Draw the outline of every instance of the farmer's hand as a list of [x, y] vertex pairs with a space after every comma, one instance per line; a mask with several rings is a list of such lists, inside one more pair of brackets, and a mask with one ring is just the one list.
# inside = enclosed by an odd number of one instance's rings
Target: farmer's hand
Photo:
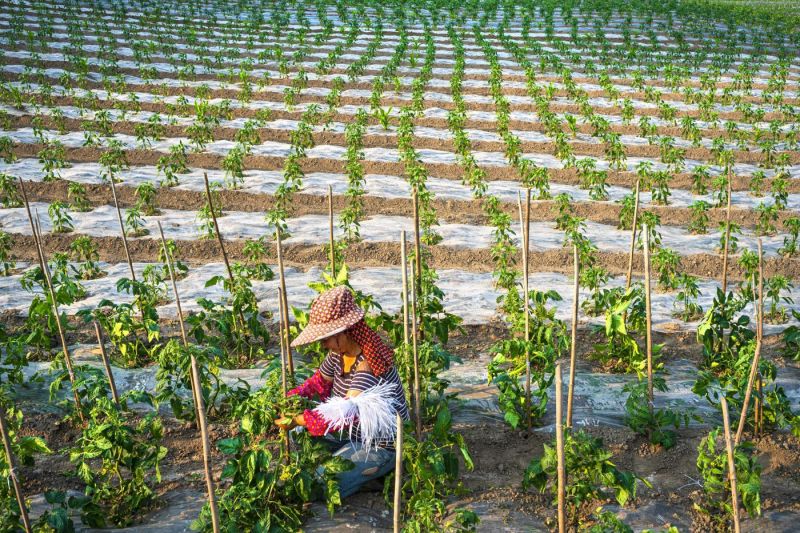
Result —
[[290, 417], [281, 416], [281, 417], [275, 420], [274, 423], [277, 427], [283, 430], [289, 430], [297, 425], [294, 419]]

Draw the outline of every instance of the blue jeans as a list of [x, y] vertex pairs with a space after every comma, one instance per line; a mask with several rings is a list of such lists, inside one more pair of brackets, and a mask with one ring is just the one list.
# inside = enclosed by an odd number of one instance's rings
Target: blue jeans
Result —
[[354, 466], [351, 470], [343, 472], [337, 475], [341, 497], [345, 498], [355, 493], [367, 482], [385, 475], [394, 469], [395, 463], [395, 449], [381, 448], [366, 450], [361, 443], [347, 440], [340, 440], [328, 434], [323, 441], [329, 446], [335, 456], [342, 457], [353, 462]]

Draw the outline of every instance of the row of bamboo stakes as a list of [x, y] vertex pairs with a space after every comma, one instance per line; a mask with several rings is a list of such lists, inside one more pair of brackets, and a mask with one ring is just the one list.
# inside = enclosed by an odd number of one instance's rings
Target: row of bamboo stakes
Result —
[[[741, 439], [745, 426], [754, 384], [758, 379], [760, 393], [760, 378], [758, 370], [763, 334], [763, 261], [762, 240], [758, 239], [758, 297], [754, 307], [757, 315], [755, 352], [751, 365], [743, 404], [735, 437], [731, 437], [730, 422], [727, 402], [724, 396], [720, 396], [732, 507], [734, 533], [740, 533], [740, 523], [734, 452]], [[574, 288], [572, 314], [570, 360], [566, 423], [563, 422], [562, 403], [562, 374], [561, 363], [557, 362], [555, 372], [557, 479], [557, 517], [559, 533], [567, 532], [565, 501], [566, 477], [564, 454], [564, 428], [572, 429], [573, 396], [576, 355], [576, 341], [579, 301], [579, 279], [580, 267], [577, 247], [573, 245], [574, 267]], [[648, 411], [653, 415], [654, 405], [652, 346], [652, 321], [650, 267], [650, 239], [648, 227], [643, 224], [643, 255], [645, 284], [647, 381]], [[529, 340], [528, 315], [528, 237], [529, 219], [526, 215], [523, 226], [521, 195], [519, 201], [520, 223], [522, 227], [523, 289], [525, 293], [525, 337]], [[723, 251], [723, 267], [722, 290], [727, 295], [727, 287], [731, 208], [731, 176], [729, 172], [727, 183], [726, 227]], [[638, 220], [640, 181], [636, 180], [634, 208], [626, 285], [626, 291], [631, 286]], [[755, 431], [759, 430], [759, 417], [760, 409], [759, 398], [756, 398], [755, 415]], [[530, 190], [528, 190], [526, 214], [530, 212]], [[527, 363], [526, 379], [530, 380], [530, 362], [528, 358]], [[530, 384], [528, 380], [525, 391], [529, 394]], [[755, 291], [755, 280], [753, 280], [753, 291]]]
[[[413, 367], [413, 386], [411, 399], [416, 438], [422, 438], [418, 343], [422, 335], [422, 317], [417, 311], [422, 274], [418, 195], [415, 187], [412, 194], [414, 214], [414, 256], [409, 261], [405, 231], [400, 232], [401, 248], [402, 307], [404, 344], [412, 347]], [[565, 513], [566, 472], [564, 464], [563, 431], [572, 427], [575, 370], [577, 355], [577, 329], [579, 302], [579, 279], [580, 269], [578, 249], [573, 244], [574, 286], [571, 331], [570, 360], [566, 419], [564, 424], [561, 362], [557, 363], [555, 371], [558, 515], [559, 532], [566, 532]], [[727, 404], [722, 397], [723, 421], [728, 458], [735, 531], [739, 532], [739, 522], [733, 449], [741, 439], [754, 383], [757, 377], [762, 335], [763, 305], [763, 268], [761, 243], [759, 239], [759, 281], [757, 342], [736, 437], [731, 440]], [[213, 531], [219, 532], [219, 517], [211, 465], [210, 446], [198, 362], [191, 354], [191, 384], [202, 448], [205, 474]], [[32, 215], [24, 184], [21, 178], [19, 182], [40, 264], [50, 294], [65, 362], [72, 387], [76, 410], [83, 421], [84, 417], [80, 399], [74, 386], [75, 376], [42, 244], [38, 218]], [[284, 394], [294, 377], [294, 365], [289, 339], [289, 317], [280, 229], [276, 233], [277, 254], [279, 271], [279, 334], [281, 354], [281, 383]], [[518, 199], [522, 246], [525, 338], [530, 339], [529, 279], [529, 237], [531, 191], [527, 188], [524, 217], [521, 194]], [[644, 260], [646, 311], [646, 346], [648, 377], [648, 408], [653, 411], [652, 338], [650, 284], [649, 230], [644, 226]], [[31, 531], [25, 502], [16, 472], [4, 419], [6, 414], [0, 410], [0, 431], [10, 469], [10, 476], [26, 532]], [[397, 414], [396, 462], [393, 523], [395, 532], [400, 530], [400, 501], [402, 482], [403, 421]], [[183, 345], [189, 347], [177, 285], [168, 246], [160, 222], [158, 227], [175, 299]], [[233, 284], [234, 278], [217, 220], [207, 175], [204, 175], [207, 201], [229, 281]], [[626, 280], [626, 289], [631, 286], [638, 217], [640, 184], [637, 179], [636, 186], [630, 250]], [[94, 325], [104, 368], [108, 378], [113, 401], [119, 406], [119, 397], [104, 345], [100, 326], [95, 321]], [[113, 178], [111, 188], [132, 281], [136, 279]], [[332, 276], [336, 274], [332, 189], [329, 185], [328, 195], [330, 264]], [[726, 237], [723, 252], [723, 291], [727, 290], [727, 275], [731, 193], [729, 178], [726, 214]], [[526, 348], [526, 387], [527, 429], [531, 430], [531, 367], [530, 354]], [[289, 447], [288, 433], [284, 432], [284, 445], [288, 459]], [[244, 317], [240, 314], [241, 325], [245, 327]], [[408, 278], [409, 263], [413, 274]]]

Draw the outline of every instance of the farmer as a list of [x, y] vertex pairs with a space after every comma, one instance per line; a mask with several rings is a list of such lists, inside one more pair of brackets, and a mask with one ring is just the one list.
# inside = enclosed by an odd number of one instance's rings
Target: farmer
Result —
[[323, 402], [315, 408], [293, 418], [281, 417], [274, 423], [283, 430], [302, 425], [312, 436], [324, 436], [336, 450], [334, 455], [343, 457], [355, 463], [355, 468], [338, 475], [341, 496], [346, 497], [356, 492], [368, 481], [386, 475], [394, 466], [394, 443], [397, 412], [407, 421], [409, 413], [401, 380], [393, 361], [393, 352], [364, 321], [365, 312], [356, 305], [350, 289], [340, 286], [324, 292], [312, 303], [307, 326], [290, 345], [294, 347], [320, 341], [329, 353], [313, 376], [287, 394], [294, 394]]

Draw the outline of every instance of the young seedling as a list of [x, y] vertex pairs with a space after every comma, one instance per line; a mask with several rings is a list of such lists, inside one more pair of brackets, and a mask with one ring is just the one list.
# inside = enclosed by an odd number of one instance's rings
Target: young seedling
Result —
[[708, 231], [708, 225], [709, 219], [708, 212], [711, 206], [707, 201], [699, 200], [692, 203], [689, 207], [691, 214], [691, 219], [687, 227], [689, 231], [695, 234], [706, 234]]
[[74, 227], [72, 218], [69, 213], [68, 206], [65, 202], [58, 201], [51, 203], [48, 209], [48, 213], [52, 226], [52, 233], [68, 233], [73, 231]]
[[138, 206], [133, 206], [127, 210], [125, 220], [125, 232], [127, 236], [136, 238], [137, 237], [141, 237], [149, 234], [151, 232], [145, 226], [145, 221]]
[[92, 208], [87, 196], [86, 188], [83, 184], [76, 182], [71, 182], [68, 186], [67, 194], [71, 209], [77, 212], [86, 212], [91, 211]]
[[22, 199], [18, 191], [15, 177], [5, 173], [0, 173], [0, 203], [2, 203], [3, 208], [8, 208], [21, 207], [23, 204]]
[[70, 251], [74, 260], [81, 262], [77, 270], [79, 277], [84, 280], [89, 280], [98, 278], [105, 274], [101, 269], [97, 263], [99, 256], [97, 249], [90, 237], [83, 235], [76, 238], [70, 245]]
[[159, 211], [155, 203], [157, 191], [156, 186], [151, 182], [146, 182], [138, 185], [135, 191], [136, 200], [135, 205], [142, 215], [147, 216], [151, 216], [159, 214]]

